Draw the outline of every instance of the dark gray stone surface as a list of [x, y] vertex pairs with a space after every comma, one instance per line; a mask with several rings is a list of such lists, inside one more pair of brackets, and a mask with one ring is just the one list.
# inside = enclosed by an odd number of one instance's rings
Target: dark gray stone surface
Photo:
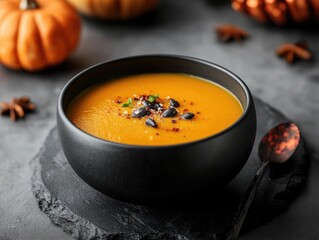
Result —
[[[41, 210], [48, 215], [53, 223], [76, 238], [91, 240], [97, 238], [106, 239], [118, 239], [143, 240], [151, 237], [155, 240], [172, 239], [212, 240], [216, 234], [223, 231], [231, 222], [241, 198], [244, 194], [254, 174], [261, 164], [257, 151], [258, 143], [268, 130], [280, 123], [290, 121], [278, 112], [256, 98], [255, 101], [258, 121], [257, 130], [257, 140], [252, 153], [246, 165], [240, 173], [223, 191], [217, 192], [213, 189], [203, 198], [191, 202], [186, 198], [176, 206], [139, 206], [114, 200], [96, 191], [83, 182], [76, 174], [68, 163], [61, 148], [56, 127], [51, 131], [39, 153], [33, 161], [34, 174], [32, 180], [33, 191]], [[303, 188], [307, 177], [309, 163], [303, 142], [288, 163], [281, 165], [272, 165], [264, 178], [252, 207], [243, 226], [243, 231], [252, 229], [270, 220], [286, 210], [291, 203]]]
[[[274, 49], [283, 42], [292, 42], [302, 39], [307, 40], [316, 57], [319, 57], [319, 32], [316, 28], [305, 30], [298, 28], [283, 28], [261, 25], [246, 17], [232, 11], [228, 5], [216, 7], [209, 5], [203, 0], [162, 0], [162, 4], [154, 16], [146, 20], [129, 24], [97, 22], [85, 20], [80, 46], [67, 62], [59, 67], [47, 72], [35, 74], [28, 74], [21, 72], [13, 72], [0, 66], [0, 100], [9, 100], [14, 96], [31, 95], [38, 108], [38, 112], [15, 124], [4, 118], [0, 119], [0, 239], [20, 240], [38, 239], [42, 240], [69, 239], [72, 238], [50, 222], [49, 218], [39, 210], [31, 189], [31, 177], [32, 173], [29, 162], [37, 153], [49, 131], [55, 124], [55, 113], [57, 97], [62, 87], [74, 74], [91, 65], [104, 60], [132, 55], [152, 53], [172, 53], [194, 56], [212, 61], [228, 68], [240, 76], [249, 86], [252, 92], [263, 100], [279, 109], [287, 116], [298, 123], [311, 150], [311, 163], [308, 184], [303, 194], [294, 201], [288, 211], [266, 224], [244, 235], [241, 239], [246, 240], [286, 239], [295, 240], [311, 240], [319, 238], [319, 173], [319, 67], [318, 60], [311, 63], [299, 63], [291, 67], [274, 55]], [[224, 22], [234, 23], [248, 30], [252, 36], [248, 41], [241, 44], [222, 44], [216, 41], [212, 28]]]

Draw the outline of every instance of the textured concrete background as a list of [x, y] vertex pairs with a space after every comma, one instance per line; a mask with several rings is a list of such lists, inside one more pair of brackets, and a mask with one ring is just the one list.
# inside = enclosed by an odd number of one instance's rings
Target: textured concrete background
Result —
[[[70, 239], [70, 237], [50, 223], [49, 219], [39, 210], [32, 195], [30, 182], [31, 174], [30, 161], [38, 152], [50, 128], [55, 125], [55, 112], [57, 97], [62, 87], [74, 74], [91, 65], [105, 60], [132, 55], [158, 53], [182, 54], [202, 58], [219, 64], [233, 71], [247, 83], [254, 94], [277, 108], [300, 125], [303, 134], [312, 149], [312, 160], [308, 185], [304, 192], [291, 206], [289, 211], [267, 224], [245, 235], [241, 239], [251, 240], [282, 239], [319, 239], [318, 223], [319, 219], [319, 154], [319, 62], [301, 63], [291, 66], [274, 56], [274, 49], [283, 42], [292, 42], [302, 39], [307, 40], [315, 55], [319, 56], [319, 31], [314, 29], [282, 28], [261, 25], [232, 11], [229, 6], [216, 7], [209, 5], [203, 0], [163, 0], [160, 8], [149, 18], [129, 24], [97, 22], [85, 19], [81, 43], [78, 49], [66, 63], [52, 70], [37, 75], [11, 71], [0, 67], [0, 100], [10, 100], [13, 96], [30, 95], [39, 108], [37, 114], [29, 115], [26, 121], [21, 121], [16, 124], [11, 123], [8, 118], [0, 118], [0, 240], [19, 239]], [[248, 30], [252, 36], [250, 40], [241, 44], [222, 44], [216, 41], [215, 36], [212, 30], [215, 25], [228, 22], [236, 24]]]

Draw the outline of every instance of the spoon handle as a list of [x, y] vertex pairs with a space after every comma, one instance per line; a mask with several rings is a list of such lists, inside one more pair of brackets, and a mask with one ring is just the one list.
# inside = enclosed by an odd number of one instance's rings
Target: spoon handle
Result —
[[234, 220], [230, 228], [230, 230], [226, 235], [225, 240], [235, 240], [237, 239], [249, 209], [255, 197], [256, 193], [265, 173], [265, 170], [269, 163], [268, 161], [263, 161], [262, 165], [259, 170], [258, 170], [244, 196], [237, 210], [235, 215]]

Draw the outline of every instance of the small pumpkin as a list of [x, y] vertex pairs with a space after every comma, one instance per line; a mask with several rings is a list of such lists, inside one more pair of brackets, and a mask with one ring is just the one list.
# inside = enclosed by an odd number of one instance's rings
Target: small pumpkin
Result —
[[289, 23], [301, 23], [313, 21], [319, 21], [319, 0], [232, 0], [232, 5], [233, 9], [240, 12], [245, 13], [249, 15], [255, 19], [261, 22], [272, 22], [278, 25], [285, 25]]
[[125, 20], [137, 17], [153, 9], [157, 6], [159, 0], [68, 0], [78, 11], [85, 15], [102, 19], [113, 20]]
[[76, 47], [79, 41], [81, 25], [80, 18], [74, 8], [64, 0], [0, 0], [0, 63], [10, 68], [17, 70], [23, 69], [30, 72], [41, 70], [60, 63], [64, 61]]

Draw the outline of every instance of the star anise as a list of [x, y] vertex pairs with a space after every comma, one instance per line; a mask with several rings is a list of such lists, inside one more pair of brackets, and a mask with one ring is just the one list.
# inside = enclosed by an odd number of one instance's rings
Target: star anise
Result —
[[226, 42], [233, 41], [237, 41], [237, 42], [241, 41], [245, 39], [249, 36], [248, 32], [240, 28], [233, 25], [228, 24], [224, 24], [217, 27], [216, 30], [217, 35], [220, 41]]
[[36, 107], [35, 104], [31, 103], [30, 99], [28, 96], [24, 96], [20, 98], [13, 98], [11, 103], [5, 102], [0, 102], [0, 106], [1, 112], [0, 110], [0, 115], [9, 115], [11, 120], [14, 121], [15, 121], [20, 118], [24, 118], [26, 113], [34, 111]]
[[298, 59], [308, 61], [312, 58], [312, 54], [310, 51], [306, 42], [298, 42], [294, 44], [287, 43], [283, 44], [278, 48], [277, 47], [276, 53], [278, 56], [284, 58], [287, 62], [291, 64], [295, 62]]

